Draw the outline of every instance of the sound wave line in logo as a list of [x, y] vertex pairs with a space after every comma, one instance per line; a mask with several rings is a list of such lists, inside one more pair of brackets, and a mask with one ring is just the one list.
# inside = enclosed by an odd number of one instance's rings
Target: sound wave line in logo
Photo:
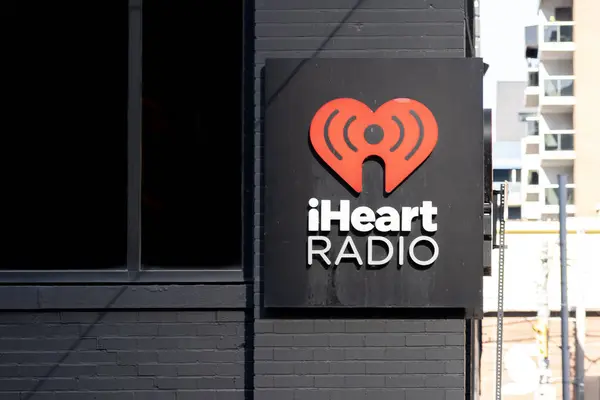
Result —
[[438, 125], [431, 111], [423, 104], [411, 99], [398, 98], [385, 103], [374, 112], [362, 102], [348, 98], [340, 98], [328, 102], [319, 109], [313, 118], [310, 128], [310, 140], [314, 149], [321, 159], [354, 190], [359, 193], [362, 191], [362, 167], [366, 158], [373, 156], [379, 157], [385, 165], [385, 192], [390, 193], [427, 159], [437, 144], [438, 136]]

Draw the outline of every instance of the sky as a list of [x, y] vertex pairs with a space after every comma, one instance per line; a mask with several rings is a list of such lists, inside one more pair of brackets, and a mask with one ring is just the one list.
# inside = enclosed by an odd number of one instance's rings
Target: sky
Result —
[[536, 25], [537, 5], [539, 0], [478, 0], [480, 4], [480, 27], [481, 55], [486, 63], [490, 65], [484, 80], [484, 107], [495, 109], [496, 97], [496, 87], [498, 81], [525, 81], [527, 77], [524, 44], [524, 27], [528, 25]]

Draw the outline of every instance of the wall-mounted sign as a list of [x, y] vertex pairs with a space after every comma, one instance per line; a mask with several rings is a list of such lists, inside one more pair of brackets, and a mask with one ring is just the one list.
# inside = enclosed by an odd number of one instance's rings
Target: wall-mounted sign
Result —
[[264, 306], [269, 307], [434, 307], [480, 310], [482, 305], [483, 215], [483, 151], [482, 88], [483, 64], [480, 59], [329, 59], [301, 60], [268, 60], [265, 69], [264, 112], [264, 186], [262, 203], [263, 221]]

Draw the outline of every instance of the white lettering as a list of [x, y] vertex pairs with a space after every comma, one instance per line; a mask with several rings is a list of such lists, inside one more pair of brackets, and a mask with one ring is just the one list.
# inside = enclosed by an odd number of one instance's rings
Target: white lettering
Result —
[[375, 228], [380, 232], [386, 233], [387, 232], [398, 232], [400, 229], [400, 216], [398, 212], [395, 208], [387, 206], [383, 206], [377, 210], [378, 217], [375, 222]]
[[308, 203], [308, 232], [331, 232], [333, 222], [339, 222], [339, 232], [350, 232], [351, 228], [356, 231], [364, 233], [376, 230], [383, 233], [396, 232], [410, 233], [413, 229], [413, 223], [420, 215], [423, 229], [431, 233], [437, 231], [437, 223], [433, 220], [437, 213], [437, 207], [434, 207], [431, 201], [424, 201], [420, 207], [401, 207], [400, 213], [395, 207], [385, 206], [378, 208], [376, 212], [368, 206], [359, 206], [351, 210], [349, 200], [340, 200], [338, 210], [332, 210], [332, 200], [319, 200], [315, 198], [311, 198]]
[[398, 257], [397, 255], [398, 261], [398, 265], [401, 266], [404, 264], [404, 238], [403, 236], [399, 236], [398, 241]]
[[[346, 235], [340, 249], [332, 263], [329, 253], [331, 252], [332, 248], [331, 240], [324, 236], [309, 236], [307, 250], [307, 262], [309, 266], [320, 259], [324, 266], [338, 266], [342, 263], [347, 262], [355, 262], [359, 267], [364, 264], [363, 259], [355, 244], [351, 235]], [[405, 237], [398, 235], [397, 252], [398, 266], [404, 265], [407, 253], [410, 260], [422, 267], [426, 267], [431, 265], [439, 258], [439, 247], [437, 243], [433, 238], [426, 236], [419, 236], [411, 242], [407, 249], [405, 249]], [[366, 246], [366, 263], [370, 266], [380, 266], [388, 264], [394, 256], [394, 246], [391, 240], [385, 237], [379, 236], [368, 236]], [[418, 259], [415, 253], [416, 246], [423, 243], [428, 243], [432, 249], [432, 255], [426, 260]], [[375, 255], [374, 246], [379, 243], [384, 245], [386, 255], [381, 259], [375, 259]]]
[[[331, 261], [327, 256], [327, 254], [331, 248], [331, 241], [327, 237], [321, 236], [308, 236], [308, 264], [310, 267], [313, 263], [313, 260], [316, 255], [320, 256], [326, 265], [331, 265]], [[315, 249], [313, 243], [317, 241], [321, 241], [325, 243], [324, 248], [320, 249]]]
[[420, 213], [422, 217], [422, 226], [424, 230], [431, 233], [437, 231], [437, 223], [433, 222], [433, 218], [437, 215], [437, 207], [433, 207], [432, 202], [430, 201], [424, 201], [420, 209]]
[[360, 232], [368, 232], [373, 230], [374, 226], [373, 222], [375, 222], [376, 217], [374, 212], [371, 208], [363, 206], [359, 206], [352, 212], [351, 219], [351, 224], [354, 229]]
[[[384, 237], [378, 236], [369, 236], [367, 246], [367, 265], [384, 265], [388, 263], [391, 259], [393, 255], [393, 246], [390, 240]], [[373, 260], [373, 247], [375, 242], [385, 243], [387, 248], [386, 252], [387, 254], [385, 258], [381, 260]]]
[[402, 223], [401, 230], [404, 232], [410, 232], [412, 229], [412, 221], [419, 216], [419, 207], [402, 207]]
[[[439, 255], [439, 247], [436, 241], [430, 237], [426, 236], [420, 236], [415, 239], [410, 245], [408, 251], [410, 257], [415, 264], [422, 266], [429, 266], [433, 264], [437, 259]], [[418, 259], [414, 253], [415, 248], [417, 244], [422, 241], [427, 242], [433, 247], [432, 256], [428, 260], [424, 261]]]
[[315, 198], [311, 198], [308, 203], [309, 207], [311, 208], [308, 212], [308, 230], [311, 232], [315, 232], [319, 231], [319, 211], [317, 208], [320, 202]]
[[335, 211], [331, 209], [331, 200], [321, 200], [321, 230], [326, 232], [331, 230], [331, 221], [339, 221], [340, 225], [340, 232], [348, 232], [350, 229], [350, 200], [340, 200], [340, 207], [339, 211]]
[[[346, 237], [343, 243], [340, 251], [335, 261], [335, 266], [339, 265], [342, 259], [353, 259], [361, 266], [364, 264], [357, 249], [353, 241], [351, 236], [346, 236]], [[351, 247], [351, 253], [346, 254], [347, 247]]]
[[[361, 206], [351, 209], [350, 200], [340, 200], [338, 209], [333, 210], [332, 200], [320, 200], [314, 197], [308, 200], [308, 232], [325, 232], [318, 236], [309, 236], [307, 246], [307, 266], [312, 266], [314, 262], [319, 262], [325, 267], [342, 263], [352, 262], [360, 266], [364, 264], [363, 259], [369, 266], [385, 266], [393, 259], [395, 249], [398, 265], [402, 267], [407, 259], [422, 267], [426, 267], [435, 263], [439, 256], [439, 245], [431, 236], [420, 236], [410, 242], [407, 249], [405, 243], [407, 234], [413, 232], [415, 228], [431, 233], [435, 233], [439, 227], [435, 221], [438, 211], [431, 201], [423, 201], [420, 206], [395, 208], [391, 206], [382, 206], [375, 211], [367, 206]], [[374, 231], [385, 233], [397, 233], [396, 239], [382, 236], [368, 235], [366, 243], [366, 260], [364, 249], [359, 252], [351, 234], [342, 235], [350, 232], [369, 233]], [[332, 247], [331, 236], [325, 233], [335, 231], [334, 235], [344, 236], [344, 240], [337, 254], [330, 254]], [[415, 253], [416, 247], [420, 244], [426, 245], [431, 249], [432, 253], [428, 259], [418, 259]], [[376, 244], [383, 247], [385, 254], [381, 253], [375, 249]], [[339, 229], [331, 229], [334, 223], [339, 226]], [[412, 226], [416, 219], [419, 227]], [[397, 245], [392, 242], [397, 239]]]

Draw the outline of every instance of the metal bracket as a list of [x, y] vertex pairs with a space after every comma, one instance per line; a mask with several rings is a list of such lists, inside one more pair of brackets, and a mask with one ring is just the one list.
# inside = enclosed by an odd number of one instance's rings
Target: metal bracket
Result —
[[497, 250], [500, 246], [499, 241], [499, 236], [498, 227], [499, 221], [503, 219], [506, 220], [507, 209], [505, 205], [506, 194], [505, 191], [507, 191], [507, 184], [505, 183], [500, 190], [493, 190], [493, 202], [491, 206], [492, 222], [492, 238], [493, 248]]

